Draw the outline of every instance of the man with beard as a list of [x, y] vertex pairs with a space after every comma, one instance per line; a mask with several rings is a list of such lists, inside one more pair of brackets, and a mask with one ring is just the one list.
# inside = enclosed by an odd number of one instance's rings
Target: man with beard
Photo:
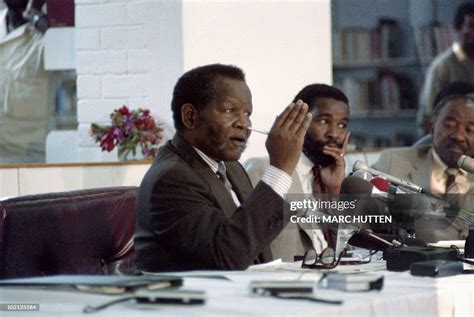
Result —
[[474, 84], [474, 3], [468, 2], [459, 6], [456, 12], [453, 25], [457, 35], [457, 41], [453, 43], [452, 47], [441, 53], [434, 59], [427, 71], [426, 77], [420, 95], [419, 109], [417, 113], [417, 122], [420, 136], [427, 134], [429, 131], [429, 125], [434, 105], [434, 100], [437, 93], [449, 83], [456, 81], [460, 81]]
[[176, 131], [175, 136], [161, 149], [141, 183], [137, 197], [137, 218], [135, 238], [136, 266], [138, 270], [147, 272], [220, 269], [225, 270], [245, 269], [250, 265], [272, 260], [268, 245], [283, 229], [284, 196], [291, 185], [291, 175], [299, 159], [304, 141], [304, 137], [311, 120], [307, 105], [300, 100], [289, 105], [277, 118], [267, 138], [266, 145], [271, 162], [260, 182], [253, 189], [245, 171], [238, 161], [245, 147], [250, 133], [252, 107], [252, 97], [242, 69], [229, 65], [213, 64], [195, 68], [183, 74], [175, 85], [171, 105]]
[[391, 149], [383, 152], [373, 167], [379, 170], [414, 183], [435, 194], [447, 194], [444, 198], [454, 206], [452, 214], [448, 214], [448, 218], [436, 219], [423, 218], [415, 221], [415, 231], [417, 238], [427, 241], [452, 240], [465, 239], [468, 232], [468, 223], [474, 219], [474, 201], [473, 197], [474, 185], [474, 176], [457, 167], [457, 162], [461, 155], [474, 156], [474, 95], [448, 95], [439, 102], [433, 111], [433, 122], [431, 132], [433, 136], [433, 144], [406, 148]]
[[[303, 152], [292, 176], [292, 184], [288, 193], [297, 195], [291, 196], [298, 199], [305, 195], [321, 196], [321, 194], [339, 194], [342, 182], [345, 177], [345, 163], [344, 158], [350, 133], [348, 132], [349, 114], [348, 100], [344, 93], [337, 88], [323, 84], [312, 84], [305, 87], [295, 96], [294, 100], [301, 100], [308, 104], [309, 112], [314, 116], [304, 138]], [[293, 261], [294, 255], [303, 255], [308, 249], [314, 248], [319, 255], [328, 245], [334, 247], [334, 236], [329, 236], [319, 229], [306, 229], [290, 222], [278, 237], [271, 243], [271, 248], [274, 258], [281, 258], [285, 261]], [[258, 183], [269, 163], [268, 158], [253, 158], [243, 163], [253, 184]]]

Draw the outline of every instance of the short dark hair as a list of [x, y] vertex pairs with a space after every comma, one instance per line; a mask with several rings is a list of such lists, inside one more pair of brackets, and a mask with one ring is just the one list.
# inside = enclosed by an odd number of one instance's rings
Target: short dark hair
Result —
[[469, 15], [474, 14], [474, 3], [472, 2], [467, 2], [462, 4], [458, 7], [453, 21], [453, 25], [455, 30], [459, 30], [461, 29], [464, 22], [465, 15]]
[[433, 110], [432, 114], [433, 122], [435, 121], [442, 107], [450, 100], [456, 99], [457, 97], [461, 98], [466, 95], [474, 93], [474, 85], [467, 82], [457, 81], [448, 84], [443, 87], [437, 94], [434, 100]]
[[181, 118], [181, 106], [187, 103], [193, 104], [198, 110], [204, 109], [210, 102], [214, 100], [216, 92], [214, 83], [219, 76], [238, 80], [245, 81], [245, 75], [241, 68], [231, 65], [215, 64], [211, 64], [194, 68], [183, 74], [178, 80], [174, 88], [171, 108], [173, 115], [174, 124], [177, 131], [181, 131], [184, 127]]
[[314, 104], [314, 101], [319, 98], [330, 98], [338, 100], [343, 102], [349, 105], [348, 97], [339, 89], [335, 87], [324, 84], [312, 84], [303, 88], [295, 97], [293, 103], [300, 99], [307, 104], [311, 111]]

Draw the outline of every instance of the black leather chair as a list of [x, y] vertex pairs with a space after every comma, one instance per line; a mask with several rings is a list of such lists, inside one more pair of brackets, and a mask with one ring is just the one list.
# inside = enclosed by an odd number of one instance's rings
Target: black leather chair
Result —
[[0, 278], [10, 278], [62, 274], [99, 274], [134, 273], [133, 258], [134, 253], [133, 240], [135, 221], [135, 206], [137, 187], [114, 187], [15, 197], [0, 202]]

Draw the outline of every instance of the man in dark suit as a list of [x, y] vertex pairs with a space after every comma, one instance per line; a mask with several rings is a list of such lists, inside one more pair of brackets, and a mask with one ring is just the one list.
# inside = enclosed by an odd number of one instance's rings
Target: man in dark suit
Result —
[[291, 176], [300, 156], [305, 134], [311, 120], [307, 105], [301, 101], [289, 105], [275, 121], [266, 142], [271, 164], [254, 190], [242, 166], [237, 162], [245, 146], [250, 133], [252, 105], [251, 95], [242, 70], [233, 66], [214, 64], [192, 69], [181, 77], [174, 88], [172, 104], [173, 117], [177, 133], [161, 150], [141, 183], [137, 199], [137, 222], [135, 240], [137, 269], [145, 272], [214, 269], [244, 269], [253, 264], [272, 260], [268, 245], [283, 229], [284, 196], [291, 184]]

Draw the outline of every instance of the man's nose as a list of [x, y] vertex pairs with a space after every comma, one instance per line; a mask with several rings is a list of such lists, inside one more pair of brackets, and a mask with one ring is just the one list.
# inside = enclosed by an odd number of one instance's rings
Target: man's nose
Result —
[[242, 114], [238, 116], [234, 123], [235, 126], [242, 129], [246, 129], [251, 126], [251, 121], [248, 115], [244, 114]]
[[467, 140], [466, 139], [467, 134], [466, 127], [462, 124], [458, 124], [455, 129], [451, 135], [451, 139], [452, 138], [460, 142]]
[[338, 128], [337, 124], [329, 124], [326, 133], [326, 137], [330, 139], [336, 139], [338, 135]]

